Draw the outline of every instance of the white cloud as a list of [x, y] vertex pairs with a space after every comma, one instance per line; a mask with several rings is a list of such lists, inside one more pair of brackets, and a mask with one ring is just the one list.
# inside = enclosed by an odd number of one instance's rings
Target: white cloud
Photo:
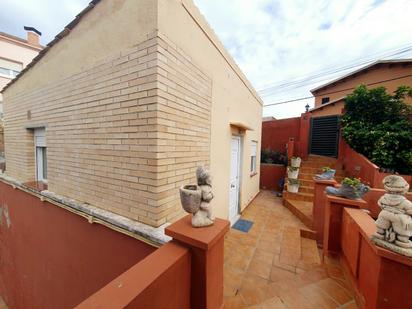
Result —
[[[408, 0], [373, 1], [369, 0], [358, 1], [354, 0], [344, 1], [305, 1], [301, 0], [289, 1], [260, 0], [256, 1], [238, 0], [227, 1], [213, 0], [194, 0], [200, 9], [253, 85], [258, 89], [265, 88], [269, 85], [283, 83], [323, 70], [329, 70], [361, 58], [366, 59], [379, 58], [385, 51], [412, 44], [409, 30], [412, 29], [412, 3]], [[272, 95], [262, 97], [267, 104], [302, 97], [310, 96], [309, 90], [325, 81], [325, 77], [310, 82], [306, 85], [298, 88], [275, 88]], [[264, 115], [273, 115], [278, 118], [294, 116], [304, 111], [304, 106], [312, 100], [289, 103], [264, 109]], [[336, 78], [336, 75], [325, 76], [329, 79]], [[399, 57], [412, 56], [410, 52]]]
[[[210, 24], [256, 89], [262, 89], [269, 85], [289, 82], [322, 70], [330, 70], [360, 58], [380, 57], [384, 51], [412, 44], [410, 33], [412, 26], [412, 0], [319, 0], [315, 1], [299, 0], [234, 0], [230, 1], [214, 0], [194, 0]], [[46, 44], [89, 3], [89, 0], [1, 0], [0, 19], [0, 31], [24, 37], [23, 25], [34, 26], [43, 32], [42, 43]], [[309, 96], [310, 89], [325, 81], [325, 77], [311, 80], [301, 87], [275, 88], [272, 95], [262, 97], [266, 103], [271, 103]], [[273, 115], [278, 118], [300, 115], [309, 100], [305, 100], [264, 109], [264, 115]], [[334, 78], [338, 75], [333, 75], [326, 78]], [[412, 52], [403, 56], [412, 56]]]

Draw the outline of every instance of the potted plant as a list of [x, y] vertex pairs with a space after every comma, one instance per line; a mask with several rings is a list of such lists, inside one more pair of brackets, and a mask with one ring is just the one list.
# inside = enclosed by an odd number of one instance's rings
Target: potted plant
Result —
[[327, 180], [333, 179], [335, 175], [336, 171], [336, 170], [329, 167], [322, 167], [322, 174], [319, 174], [315, 176], [316, 179]]
[[326, 187], [326, 192], [329, 194], [346, 198], [351, 199], [358, 199], [363, 197], [363, 195], [367, 193], [370, 189], [370, 187], [362, 183], [360, 179], [356, 178], [352, 178], [346, 177], [342, 182], [340, 187], [336, 188], [330, 186]]
[[293, 193], [297, 193], [299, 189], [299, 180], [297, 179], [289, 178], [288, 180], [287, 191]]
[[294, 167], [298, 167], [296, 168], [300, 167], [301, 162], [301, 158], [299, 157], [293, 157], [295, 156], [291, 157], [291, 166]]
[[287, 171], [289, 180], [290, 179], [297, 179], [298, 177], [299, 172], [299, 168], [298, 167], [288, 166]]

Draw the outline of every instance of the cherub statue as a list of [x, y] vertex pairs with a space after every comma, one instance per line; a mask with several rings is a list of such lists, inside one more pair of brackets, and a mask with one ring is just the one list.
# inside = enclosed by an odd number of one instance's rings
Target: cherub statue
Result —
[[182, 205], [184, 209], [188, 212], [193, 214], [192, 219], [192, 226], [197, 227], [201, 227], [208, 226], [213, 224], [214, 218], [211, 207], [210, 203], [214, 196], [213, 197], [211, 182], [212, 182], [212, 178], [208, 170], [202, 167], [198, 167], [196, 171], [197, 185], [192, 185], [184, 186], [180, 189], [180, 193]]
[[409, 191], [409, 185], [401, 176], [391, 175], [384, 178], [383, 182], [386, 193], [378, 200], [378, 204], [382, 209], [376, 221], [377, 231], [372, 239], [377, 244], [394, 251], [405, 255], [412, 256], [412, 243], [411, 239], [412, 235], [412, 202], [410, 201], [403, 195]]

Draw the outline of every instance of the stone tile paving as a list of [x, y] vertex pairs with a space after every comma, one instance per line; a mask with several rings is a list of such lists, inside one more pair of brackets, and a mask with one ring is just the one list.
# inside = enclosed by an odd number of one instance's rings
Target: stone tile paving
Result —
[[300, 229], [305, 229], [304, 225], [288, 210], [282, 204], [282, 199], [275, 197], [270, 191], [262, 191], [242, 215], [243, 219], [252, 220], [254, 224], [250, 231], [246, 233], [231, 229], [225, 240], [224, 291], [225, 303], [224, 308], [345, 308], [349, 309], [357, 307], [338, 261], [331, 259], [325, 259], [323, 265], [320, 260], [320, 256], [313, 240], [300, 237]]

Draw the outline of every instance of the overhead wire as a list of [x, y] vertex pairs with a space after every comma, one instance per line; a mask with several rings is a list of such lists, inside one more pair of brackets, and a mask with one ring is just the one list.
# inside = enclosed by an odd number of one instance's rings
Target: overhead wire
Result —
[[[312, 95], [308, 96], [289, 100], [272, 103], [268, 104], [264, 104], [263, 107], [265, 107], [279, 105], [294, 102], [309, 99], [316, 97]], [[381, 83], [397, 80], [409, 77], [412, 77], [412, 74], [407, 74], [409, 75], [404, 75], [399, 77], [383, 80], [377, 81], [372, 83], [368, 83], [364, 85], [369, 86], [375, 85]], [[328, 95], [346, 91], [354, 89], [352, 87], [350, 88], [342, 89], [340, 90], [324, 93], [321, 95]]]
[[[368, 61], [360, 62], [353, 64], [352, 65], [353, 61], [344, 66], [330, 70], [321, 70], [316, 73], [301, 78], [293, 81], [274, 85], [260, 90], [258, 91], [261, 96], [271, 96], [281, 90], [283, 91], [287, 90], [283, 88], [297, 88], [302, 87], [309, 84], [313, 84], [315, 79], [322, 77], [324, 78], [316, 82], [329, 79], [330, 78], [325, 78], [325, 75], [329, 76], [337, 74], [341, 72], [346, 71], [372, 62], [375, 60], [370, 58]], [[382, 53], [378, 53], [383, 57], [391, 57], [405, 53], [412, 50], [412, 45], [408, 45], [408, 46], [393, 50]]]

